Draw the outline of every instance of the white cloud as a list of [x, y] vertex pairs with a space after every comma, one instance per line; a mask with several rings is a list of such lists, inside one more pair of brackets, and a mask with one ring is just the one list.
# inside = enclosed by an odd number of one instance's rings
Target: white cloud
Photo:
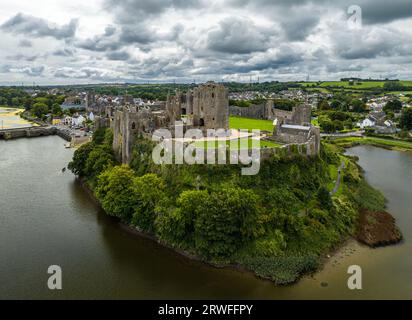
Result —
[[142, 79], [170, 80], [174, 79], [191, 80], [195, 77], [206, 79], [226, 79], [245, 80], [252, 74], [266, 80], [300, 80], [309, 73], [313, 79], [337, 79], [344, 76], [360, 75], [378, 77], [383, 74], [395, 74], [403, 78], [412, 78], [412, 11], [411, 0], [393, 0], [393, 8], [385, 0], [359, 0], [365, 18], [363, 27], [357, 34], [347, 28], [346, 8], [353, 1], [345, 0], [330, 1], [324, 0], [280, 0], [275, 2], [270, 0], [224, 0], [211, 2], [204, 0], [71, 0], [42, 0], [42, 5], [30, 0], [15, 0], [2, 3], [0, 10], [0, 37], [0, 82], [35, 81], [39, 83], [63, 83], [117, 81], [132, 81]]

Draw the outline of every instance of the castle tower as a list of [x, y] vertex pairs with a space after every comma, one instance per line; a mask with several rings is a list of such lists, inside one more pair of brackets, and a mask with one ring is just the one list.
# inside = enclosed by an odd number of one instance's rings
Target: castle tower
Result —
[[210, 129], [229, 129], [229, 107], [228, 90], [222, 85], [213, 82], [209, 82], [198, 87], [193, 90], [193, 124], [205, 130]]

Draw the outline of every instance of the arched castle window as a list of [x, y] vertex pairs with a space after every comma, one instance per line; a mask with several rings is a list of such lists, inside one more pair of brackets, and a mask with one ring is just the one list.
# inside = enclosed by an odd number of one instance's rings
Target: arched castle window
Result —
[[134, 130], [136, 129], [136, 125], [134, 121], [132, 124], [132, 128], [131, 126], [132, 130]]

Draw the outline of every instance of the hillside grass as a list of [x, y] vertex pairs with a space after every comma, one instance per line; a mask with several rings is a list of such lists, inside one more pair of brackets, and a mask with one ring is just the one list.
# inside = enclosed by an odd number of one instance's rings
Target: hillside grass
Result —
[[[326, 82], [321, 82], [318, 86], [318, 82], [300, 82], [299, 84], [305, 87], [310, 87], [314, 85], [318, 88], [332, 87], [336, 87], [348, 89], [364, 89], [383, 88], [384, 86], [385, 81], [362, 81], [358, 83], [351, 85], [350, 86], [348, 81], [324, 81]], [[405, 86], [410, 87], [412, 88], [412, 81], [400, 81], [401, 84]]]

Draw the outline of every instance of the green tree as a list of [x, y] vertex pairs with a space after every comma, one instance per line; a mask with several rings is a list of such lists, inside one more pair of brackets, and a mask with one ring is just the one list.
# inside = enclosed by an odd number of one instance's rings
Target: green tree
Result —
[[96, 195], [100, 201], [104, 210], [110, 215], [117, 217], [126, 223], [130, 223], [132, 217], [136, 206], [136, 198], [134, 194], [133, 186], [134, 172], [126, 165], [121, 165], [110, 168], [102, 173], [98, 178], [98, 181], [95, 190]]
[[332, 133], [336, 131], [336, 129], [334, 125], [334, 122], [332, 121], [327, 117], [319, 117], [319, 123], [320, 127], [324, 132], [328, 133]]
[[221, 190], [212, 192], [205, 198], [204, 193], [193, 193], [192, 201], [199, 204], [196, 210], [197, 214], [195, 225], [195, 242], [196, 250], [202, 255], [207, 257], [222, 258], [227, 257], [234, 253], [238, 248], [248, 240], [252, 239], [259, 234], [257, 196], [250, 190], [241, 189], [236, 187], [228, 187]]
[[100, 128], [95, 131], [94, 131], [92, 139], [93, 143], [97, 145], [102, 144], [103, 144], [105, 139], [106, 129], [104, 128]]
[[93, 149], [89, 154], [87, 159], [85, 163], [84, 172], [85, 177], [91, 177], [93, 178], [98, 176], [102, 172], [108, 168], [114, 165], [115, 162], [112, 150], [109, 146], [103, 145], [96, 145]]
[[358, 113], [367, 111], [366, 110], [366, 104], [361, 100], [357, 99], [353, 99], [350, 104], [351, 108], [354, 112], [358, 112]]
[[327, 209], [331, 208], [332, 204], [332, 202], [330, 194], [328, 190], [323, 186], [321, 187], [320, 187], [317, 193], [317, 199], [322, 208]]
[[319, 101], [317, 108], [320, 110], [329, 110], [330, 108], [330, 106], [327, 100], [323, 99], [324, 100]]
[[333, 125], [336, 131], [342, 131], [344, 129], [344, 125], [342, 121], [338, 120], [334, 120], [336, 121], [333, 121]]
[[55, 102], [52, 106], [52, 111], [53, 115], [60, 116], [63, 114], [63, 111], [60, 105], [56, 103]]
[[74, 153], [72, 161], [68, 164], [68, 168], [76, 175], [82, 177], [86, 175], [86, 170], [85, 172], [86, 165], [89, 155], [93, 150], [94, 147], [92, 143], [88, 143], [81, 145]]
[[154, 174], [147, 174], [140, 177], [136, 177], [133, 182], [134, 195], [136, 198], [136, 205], [132, 220], [132, 224], [148, 232], [153, 232], [154, 230], [156, 216], [155, 209], [157, 205], [165, 196], [164, 189], [165, 191], [165, 185], [163, 180]]
[[46, 104], [39, 102], [38, 102], [33, 105], [32, 112], [37, 118], [43, 118], [45, 114], [49, 113], [48, 112], [48, 107]]
[[407, 130], [412, 130], [412, 108], [407, 108], [402, 112], [399, 123], [401, 128]]
[[396, 113], [402, 110], [402, 104], [400, 100], [395, 99], [387, 102], [383, 109], [385, 113], [394, 112]]

